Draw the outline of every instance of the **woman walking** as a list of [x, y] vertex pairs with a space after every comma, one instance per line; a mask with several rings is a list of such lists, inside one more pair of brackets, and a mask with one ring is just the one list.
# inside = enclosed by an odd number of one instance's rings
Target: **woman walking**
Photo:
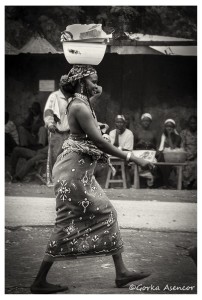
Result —
[[53, 169], [54, 184], [56, 199], [56, 207], [57, 215], [54, 229], [47, 246], [44, 258], [39, 271], [35, 280], [31, 287], [31, 293], [54, 293], [63, 291], [69, 288], [51, 284], [46, 281], [47, 275], [54, 261], [65, 259], [71, 259], [77, 257], [90, 257], [100, 255], [112, 255], [116, 272], [116, 286], [121, 287], [132, 281], [139, 280], [149, 276], [149, 274], [129, 271], [124, 264], [122, 257], [123, 243], [117, 221], [117, 213], [107, 197], [96, 181], [93, 175], [96, 163], [101, 161], [107, 163], [108, 161], [108, 154], [118, 157], [127, 161], [134, 162], [143, 167], [153, 168], [152, 164], [136, 157], [130, 152], [124, 152], [118, 149], [106, 141], [101, 135], [94, 111], [91, 106], [89, 99], [96, 91], [98, 78], [96, 70], [92, 66], [86, 65], [75, 65], [66, 77], [66, 81], [69, 86], [74, 89], [74, 94], [67, 108], [68, 119], [70, 130], [70, 135], [63, 145], [63, 151], [58, 157]]

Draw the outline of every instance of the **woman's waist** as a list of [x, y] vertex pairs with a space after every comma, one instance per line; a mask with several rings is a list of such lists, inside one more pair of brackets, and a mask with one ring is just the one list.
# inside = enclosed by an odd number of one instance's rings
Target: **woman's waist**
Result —
[[83, 153], [89, 155], [94, 160], [103, 160], [103, 162], [107, 162], [108, 160], [108, 155], [104, 153], [100, 150], [97, 147], [85, 134], [75, 134], [71, 133], [68, 138], [68, 139], [65, 140], [62, 147], [63, 151], [61, 155], [61, 158], [69, 152], [74, 152]]
[[86, 134], [84, 133], [70, 133], [68, 140], [69, 139], [76, 141], [89, 141], [89, 140]]
[[70, 180], [81, 180], [86, 173], [88, 173], [90, 177], [94, 174], [94, 170], [96, 166], [96, 161], [92, 159], [89, 155], [81, 153], [69, 151], [64, 151], [66, 152], [59, 156], [58, 157], [55, 164], [53, 168], [53, 172], [54, 178], [61, 179]]

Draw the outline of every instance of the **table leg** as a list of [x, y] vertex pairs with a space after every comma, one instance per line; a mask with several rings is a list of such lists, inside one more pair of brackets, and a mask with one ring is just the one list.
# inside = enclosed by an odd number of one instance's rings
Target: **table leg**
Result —
[[138, 165], [136, 164], [134, 164], [134, 187], [135, 189], [139, 189], [140, 187], [139, 176]]
[[123, 188], [126, 189], [127, 188], [126, 181], [125, 168], [125, 164], [123, 161], [121, 164], [121, 169], [123, 184]]
[[112, 173], [112, 171], [110, 167], [109, 167], [106, 181], [105, 185], [105, 189], [108, 189], [109, 187], [109, 183]]
[[182, 166], [178, 166], [178, 178], [177, 189], [180, 190], [182, 189]]

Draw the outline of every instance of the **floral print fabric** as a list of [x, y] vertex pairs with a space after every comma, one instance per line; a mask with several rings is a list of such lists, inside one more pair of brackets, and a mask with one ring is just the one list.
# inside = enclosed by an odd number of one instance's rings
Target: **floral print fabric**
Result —
[[93, 174], [96, 164], [95, 158], [85, 153], [75, 152], [66, 148], [64, 155], [60, 155], [57, 160], [53, 170], [54, 182], [55, 182], [56, 208], [57, 215], [54, 229], [46, 250], [46, 255], [54, 260], [85, 256], [103, 255], [111, 255], [123, 250], [123, 245], [117, 221], [117, 215], [116, 211], [103, 191], [95, 179]]

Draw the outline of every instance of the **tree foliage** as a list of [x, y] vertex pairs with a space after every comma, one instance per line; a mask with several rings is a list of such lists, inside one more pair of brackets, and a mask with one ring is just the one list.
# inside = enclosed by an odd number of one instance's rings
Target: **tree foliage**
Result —
[[60, 38], [60, 34], [68, 25], [76, 23], [86, 24], [93, 23], [102, 23], [104, 30], [109, 33], [113, 31], [119, 34], [125, 31], [130, 32], [157, 35], [163, 35], [196, 39], [197, 37], [197, 6], [5, 6], [5, 31], [6, 40], [19, 49], [36, 33], [43, 35], [56, 49], [61, 49]]

